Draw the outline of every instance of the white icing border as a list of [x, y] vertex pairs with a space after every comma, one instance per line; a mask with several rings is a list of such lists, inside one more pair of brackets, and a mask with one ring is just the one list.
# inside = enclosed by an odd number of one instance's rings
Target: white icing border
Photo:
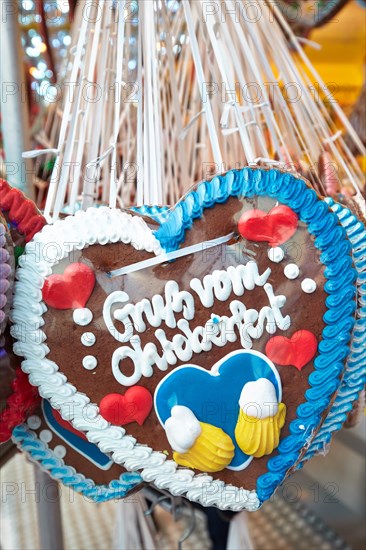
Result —
[[205, 506], [217, 506], [222, 509], [255, 511], [261, 503], [256, 492], [228, 485], [205, 474], [196, 475], [192, 470], [180, 468], [173, 460], [168, 460], [164, 453], [154, 451], [145, 445], [140, 444], [121, 427], [112, 425], [100, 416], [97, 405], [90, 403], [90, 399], [68, 382], [66, 376], [60, 372], [57, 364], [46, 358], [49, 350], [46, 344], [46, 334], [40, 329], [44, 324], [43, 315], [47, 308], [42, 300], [42, 289], [45, 278], [52, 274], [52, 268], [74, 250], [80, 250], [91, 244], [130, 243], [137, 249], [160, 254], [163, 249], [142, 218], [104, 207], [79, 212], [44, 228], [26, 247], [25, 252], [20, 259], [16, 277], [12, 316], [13, 323], [12, 334], [15, 339], [14, 352], [26, 358], [22, 363], [22, 370], [29, 374], [30, 383], [39, 387], [39, 392], [42, 397], [50, 400], [52, 406], [59, 410], [64, 419], [71, 422], [76, 429], [84, 432], [90, 442], [97, 444], [102, 452], [111, 454], [114, 461], [129, 470], [142, 470], [141, 475], [145, 481], [154, 483], [158, 488], [167, 489], [174, 495], [182, 495]]

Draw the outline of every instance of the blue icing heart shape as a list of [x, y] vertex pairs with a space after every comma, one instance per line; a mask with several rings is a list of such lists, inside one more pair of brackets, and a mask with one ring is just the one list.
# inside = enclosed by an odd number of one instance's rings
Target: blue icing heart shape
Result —
[[[188, 407], [192, 411], [199, 421], [213, 425], [221, 429], [231, 437], [235, 447], [235, 455], [228, 468], [234, 470], [241, 470], [247, 467], [253, 458], [243, 453], [237, 445], [234, 433], [239, 413], [239, 400], [241, 392], [245, 384], [263, 378], [268, 379], [274, 385], [278, 402], [282, 400], [282, 388], [279, 374], [273, 363], [266, 356], [259, 352], [251, 350], [238, 350], [227, 355], [213, 366], [210, 371], [195, 365], [184, 365], [170, 372], [157, 386], [154, 397], [155, 410], [159, 420], [163, 426], [171, 414], [171, 409], [177, 405]], [[253, 407], [256, 403], [255, 395], [253, 395]]]

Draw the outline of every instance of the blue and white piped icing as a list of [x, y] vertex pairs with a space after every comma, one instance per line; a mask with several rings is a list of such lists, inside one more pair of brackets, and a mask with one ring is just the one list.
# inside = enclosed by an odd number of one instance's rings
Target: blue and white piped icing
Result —
[[[51, 430], [43, 430], [51, 433], [51, 440], [49, 436], [43, 440], [33, 431], [32, 426], [35, 430], [40, 426], [41, 422], [39, 417], [35, 415], [29, 418], [27, 423], [16, 426], [13, 431], [12, 439], [19, 449], [27, 454], [32, 462], [35, 462], [53, 478], [70, 488], [95, 502], [103, 502], [114, 499], [123, 498], [133, 489], [143, 481], [138, 473], [124, 472], [117, 478], [113, 480], [107, 485], [98, 485], [91, 479], [80, 473], [72, 466], [68, 466], [65, 462], [67, 459], [67, 449], [62, 445], [57, 445], [53, 450], [49, 446], [53, 436]], [[84, 442], [85, 444], [90, 446], [90, 443]], [[96, 451], [101, 454], [97, 447]], [[104, 455], [107, 460], [109, 459]]]
[[[256, 510], [261, 502], [269, 498], [290, 469], [298, 463], [304, 448], [310, 442], [340, 383], [346, 357], [349, 351], [348, 345], [353, 324], [354, 310], [353, 298], [356, 274], [350, 258], [350, 244], [336, 216], [302, 180], [276, 170], [268, 170], [244, 168], [200, 184], [170, 211], [154, 234], [142, 222], [107, 209], [95, 209], [57, 223], [37, 235], [36, 241], [41, 244], [53, 239], [61, 248], [63, 259], [71, 252], [70, 248], [79, 249], [94, 243], [129, 242], [139, 249], [152, 251], [157, 255], [164, 251], [176, 250], [184, 239], [186, 230], [192, 226], [194, 220], [202, 216], [204, 209], [226, 201], [230, 196], [245, 197], [268, 196], [291, 208], [308, 227], [309, 233], [314, 236], [314, 243], [321, 253], [320, 259], [325, 266], [325, 290], [328, 294], [322, 339], [309, 381], [310, 386], [305, 395], [304, 402], [297, 407], [295, 419], [290, 422], [288, 436], [282, 439], [276, 451], [267, 464], [267, 472], [258, 478], [256, 491], [230, 486], [205, 474], [196, 475], [192, 469], [181, 469], [163, 453], [136, 442], [134, 438], [127, 435], [123, 427], [112, 425], [98, 415], [98, 407], [90, 403], [90, 399], [69, 383], [56, 364], [47, 359], [48, 349], [44, 342], [44, 333], [39, 329], [39, 344], [34, 345], [34, 332], [16, 344], [16, 352], [25, 356], [22, 367], [30, 375], [30, 379], [74, 427], [85, 432], [89, 441], [97, 444], [102, 452], [108, 452], [116, 463], [123, 464], [127, 469], [140, 470], [144, 480], [153, 482], [156, 486], [208, 506], [216, 505], [223, 509], [242, 510]], [[21, 276], [18, 282], [18, 290], [31, 292], [36, 306], [26, 312], [22, 300], [16, 303], [14, 336], [23, 336], [22, 328], [16, 321], [24, 316], [41, 327], [44, 310], [40, 291], [44, 278], [52, 273], [52, 268], [61, 258], [42, 260], [37, 264], [32, 258], [32, 246], [28, 257], [22, 260]], [[74, 244], [75, 230], [81, 228], [78, 242]], [[135, 240], [134, 225], [139, 229], [137, 244]], [[97, 239], [93, 233], [94, 227], [98, 228]], [[70, 400], [75, 406], [70, 410]]]
[[342, 426], [366, 382], [366, 348], [364, 344], [364, 339], [366, 331], [366, 229], [360, 220], [347, 208], [336, 202], [331, 198], [325, 198], [326, 202], [338, 217], [340, 222], [345, 229], [352, 246], [352, 256], [357, 272], [357, 290], [359, 306], [356, 311], [356, 321], [353, 329], [350, 350], [346, 365], [346, 371], [342, 379], [339, 390], [331, 410], [305, 454], [299, 466], [316, 454], [325, 450], [334, 432], [339, 430]]

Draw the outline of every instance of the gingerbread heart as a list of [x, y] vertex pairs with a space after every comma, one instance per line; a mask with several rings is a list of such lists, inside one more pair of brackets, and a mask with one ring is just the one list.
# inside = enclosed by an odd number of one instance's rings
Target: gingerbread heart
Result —
[[[13, 317], [31, 322], [35, 330], [25, 334], [19, 321], [14, 329], [16, 352], [25, 357], [21, 367], [55, 408], [103, 452], [108, 452], [116, 463], [141, 472], [142, 478], [191, 500], [223, 508], [255, 510], [268, 498], [291, 470], [297, 466], [326, 419], [344, 374], [354, 316], [355, 272], [350, 255], [351, 246], [337, 218], [304, 181], [278, 171], [245, 168], [198, 185], [170, 211], [155, 232], [139, 217], [106, 208], [89, 209], [44, 230], [36, 239], [42, 246], [49, 242], [62, 242], [61, 234], [69, 237], [56, 258], [36, 258], [29, 244], [29, 255], [20, 261], [18, 293], [30, 299], [17, 300]], [[86, 306], [67, 309], [45, 308], [40, 290], [50, 276], [64, 273], [73, 262], [88, 266], [95, 273], [95, 284]], [[139, 385], [154, 395], [154, 406], [141, 425], [132, 421], [126, 428], [110, 423], [102, 401], [110, 394], [122, 395]], [[311, 332], [318, 345], [315, 356], [300, 371], [271, 360], [265, 349], [271, 337], [289, 337], [300, 331]], [[241, 236], [239, 221], [262, 224], [253, 210], [268, 213], [281, 206], [292, 211], [291, 219], [296, 220], [296, 229], [283, 246], [277, 246], [285, 233], [272, 231], [270, 239], [253, 241]], [[237, 375], [228, 378], [224, 373], [229, 366]], [[237, 462], [240, 453], [250, 459]], [[193, 400], [186, 398], [185, 389]]]

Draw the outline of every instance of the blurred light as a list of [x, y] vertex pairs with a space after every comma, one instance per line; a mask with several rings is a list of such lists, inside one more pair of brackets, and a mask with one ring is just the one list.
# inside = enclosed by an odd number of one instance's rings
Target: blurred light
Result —
[[175, 12], [179, 9], [179, 2], [176, 0], [168, 0], [167, 4], [167, 8], [172, 11]]
[[60, 41], [56, 38], [52, 40], [52, 45], [56, 48], [58, 48], [60, 45]]
[[33, 9], [34, 7], [34, 2], [31, 0], [23, 0], [22, 2], [22, 6], [24, 10], [29, 11]]
[[136, 60], [133, 59], [128, 62], [128, 68], [131, 70], [135, 69], [137, 65], [137, 64]]
[[38, 45], [42, 42], [42, 38], [38, 35], [36, 35], [32, 37], [31, 41], [33, 45], [33, 46], [37, 46]]
[[69, 46], [71, 43], [71, 36], [67, 35], [63, 38], [63, 43], [65, 46]]
[[58, 7], [62, 13], [67, 13], [69, 12], [69, 8], [68, 1], [66, 0], [59, 0], [57, 3]]
[[47, 99], [51, 101], [56, 99], [57, 95], [57, 89], [55, 86], [51, 85], [47, 85], [47, 87], [43, 95], [45, 95], [46, 92], [47, 94]]
[[40, 53], [44, 53], [47, 49], [47, 45], [46, 44], [42, 42], [39, 47], [39, 51]]
[[40, 84], [39, 87], [39, 91], [40, 95], [44, 96], [47, 92], [47, 96], [49, 93], [49, 89], [52, 87], [55, 91], [57, 96], [57, 89], [49, 84], [47, 81], [43, 80]]
[[53, 71], [49, 69], [45, 72], [46, 77], [48, 78], [52, 78], [53, 76]]
[[39, 71], [38, 70], [37, 68], [33, 67], [32, 66], [29, 70], [29, 73], [34, 77], [32, 78], [41, 79], [43, 77], [43, 73]]
[[26, 50], [27, 55], [30, 57], [38, 57], [39, 55], [39, 53], [37, 49], [29, 47], [27, 47]]
[[37, 67], [39, 70], [44, 72], [47, 68], [47, 66], [45, 62], [44, 61], [40, 61], [39, 63], [38, 61]]

